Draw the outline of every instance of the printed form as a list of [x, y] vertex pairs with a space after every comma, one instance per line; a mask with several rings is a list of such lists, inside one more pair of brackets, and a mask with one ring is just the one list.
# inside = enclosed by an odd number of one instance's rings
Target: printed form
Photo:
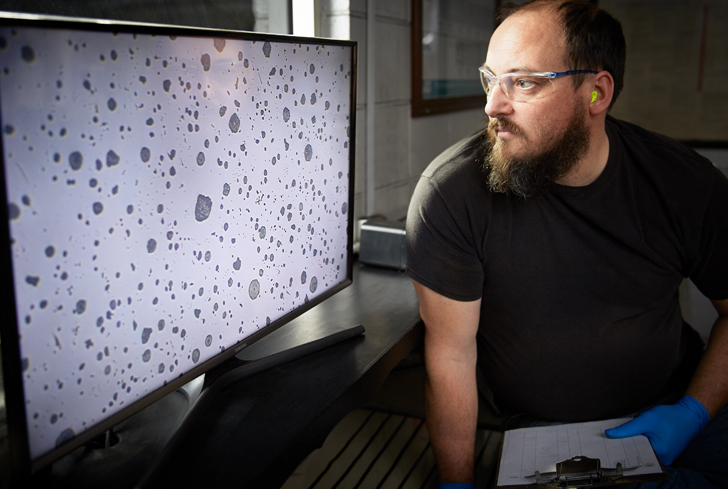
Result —
[[662, 469], [648, 439], [642, 435], [620, 439], [610, 439], [604, 434], [604, 430], [615, 427], [629, 420], [627, 418], [591, 422], [527, 428], [505, 431], [497, 485], [502, 486], [536, 484], [533, 476], [537, 470], [541, 473], [555, 472], [556, 464], [576, 456], [583, 456], [600, 459], [602, 468], [615, 468], [617, 463], [621, 463], [624, 469], [637, 467], [625, 472], [625, 476], [661, 473]]

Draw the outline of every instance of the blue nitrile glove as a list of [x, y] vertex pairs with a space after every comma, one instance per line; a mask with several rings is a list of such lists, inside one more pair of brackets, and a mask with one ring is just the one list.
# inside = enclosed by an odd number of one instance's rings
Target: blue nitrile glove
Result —
[[475, 489], [475, 484], [473, 483], [445, 483], [441, 482], [440, 484], [439, 482], [439, 488], [442, 489]]
[[611, 438], [621, 438], [639, 435], [644, 435], [650, 440], [654, 450], [663, 465], [670, 465], [684, 449], [687, 445], [707, 424], [709, 420], [709, 414], [702, 404], [691, 396], [685, 396], [673, 405], [661, 405], [646, 411], [627, 423], [604, 431]]

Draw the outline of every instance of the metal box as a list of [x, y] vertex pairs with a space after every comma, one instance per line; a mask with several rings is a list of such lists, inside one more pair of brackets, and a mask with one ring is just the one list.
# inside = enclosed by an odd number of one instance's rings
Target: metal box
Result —
[[405, 222], [377, 221], [366, 221], [361, 226], [360, 238], [359, 261], [366, 264], [404, 270], [406, 265], [405, 246]]

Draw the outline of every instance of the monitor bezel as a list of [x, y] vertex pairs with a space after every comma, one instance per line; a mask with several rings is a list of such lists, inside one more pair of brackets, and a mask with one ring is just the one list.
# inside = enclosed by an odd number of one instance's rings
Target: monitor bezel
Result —
[[[0, 227], [0, 239], [3, 243], [0, 259], [0, 283], [7, 292], [2, 302], [10, 314], [6, 321], [0, 322], [0, 344], [11, 462], [12, 479], [26, 478], [90, 441], [95, 437], [233, 356], [350, 285], [353, 278], [353, 258], [355, 173], [355, 153], [357, 82], [357, 41], [323, 38], [311, 38], [287, 35], [152, 23], [6, 12], [0, 11], [0, 26], [79, 30], [162, 36], [221, 37], [240, 40], [282, 42], [291, 44], [343, 46], [351, 48], [350, 85], [349, 181], [347, 232], [347, 263], [345, 279], [325, 292], [184, 374], [79, 434], [67, 443], [48, 452], [34, 460], [30, 456], [23, 384], [17, 313], [16, 312], [8, 208], [4, 205], [0, 216], [7, 224]], [[7, 203], [5, 173], [3, 169], [0, 173], [0, 198]], [[0, 158], [4, 159], [3, 141], [0, 137]]]

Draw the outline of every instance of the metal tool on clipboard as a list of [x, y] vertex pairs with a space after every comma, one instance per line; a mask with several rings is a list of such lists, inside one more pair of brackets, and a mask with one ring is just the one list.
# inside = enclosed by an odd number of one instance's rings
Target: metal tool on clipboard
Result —
[[529, 477], [534, 477], [537, 485], [547, 488], [584, 487], [592, 487], [615, 483], [619, 479], [623, 477], [624, 471], [632, 470], [638, 467], [633, 467], [623, 468], [621, 463], [617, 463], [616, 467], [612, 469], [601, 467], [601, 463], [600, 459], [595, 459], [583, 456], [575, 456], [570, 459], [557, 463], [555, 472], [541, 473], [537, 470], [534, 475]]

